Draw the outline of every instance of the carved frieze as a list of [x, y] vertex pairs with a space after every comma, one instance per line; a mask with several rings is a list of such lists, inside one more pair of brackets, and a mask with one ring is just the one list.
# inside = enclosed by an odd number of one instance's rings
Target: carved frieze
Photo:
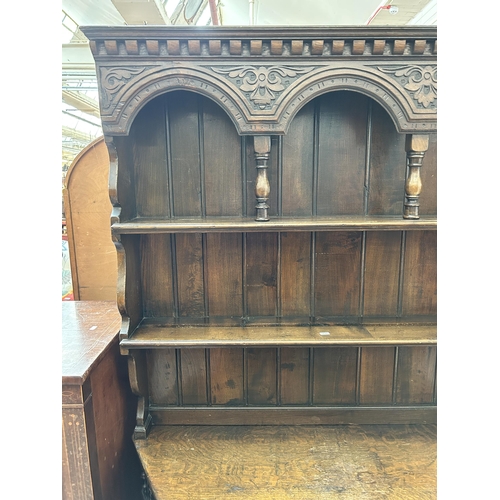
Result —
[[224, 64], [197, 65], [183, 64], [172, 65], [159, 61], [156, 65], [99, 66], [101, 90], [101, 109], [104, 131], [118, 135], [126, 133], [137, 111], [154, 96], [180, 88], [200, 93], [218, 102], [232, 119], [239, 133], [286, 133], [289, 124], [299, 109], [310, 100], [325, 92], [341, 90], [359, 91], [378, 101], [391, 115], [398, 131], [421, 130], [432, 131], [436, 129], [437, 91], [437, 67], [428, 61], [421, 65], [361, 65], [353, 63], [339, 65], [319, 64], [315, 65], [273, 64], [255, 64], [251, 61], [243, 62], [237, 66]]
[[386, 66], [379, 66], [378, 69], [382, 72], [390, 75], [402, 85], [408, 92], [418, 108], [433, 109], [437, 109], [437, 65], [432, 65], [420, 66], [412, 64], [410, 65]]
[[102, 105], [104, 109], [108, 109], [112, 105], [116, 95], [131, 79], [145, 71], [146, 67], [117, 67], [112, 68], [100, 67], [101, 75], [101, 79], [103, 92], [102, 97]]
[[313, 66], [306, 67], [284, 66], [254, 66], [246, 65], [226, 68], [222, 67], [212, 67], [211, 69], [216, 73], [224, 75], [243, 92], [246, 98], [253, 104], [253, 108], [257, 110], [271, 109], [275, 106], [277, 97], [288, 87], [301, 76], [317, 68]]

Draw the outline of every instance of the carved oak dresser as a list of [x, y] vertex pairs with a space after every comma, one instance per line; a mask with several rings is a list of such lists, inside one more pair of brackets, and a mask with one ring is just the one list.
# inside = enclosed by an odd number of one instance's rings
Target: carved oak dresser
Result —
[[[326, 426], [341, 424], [431, 424], [436, 422], [436, 251], [437, 207], [436, 200], [437, 50], [436, 27], [209, 28], [129, 26], [83, 28], [96, 61], [103, 129], [110, 156], [111, 231], [118, 253], [118, 306], [122, 316], [120, 351], [127, 356], [131, 388], [139, 399], [134, 440], [144, 465], [147, 443], [161, 440], [158, 433], [177, 426], [245, 426]], [[148, 478], [158, 498], [160, 489]]]

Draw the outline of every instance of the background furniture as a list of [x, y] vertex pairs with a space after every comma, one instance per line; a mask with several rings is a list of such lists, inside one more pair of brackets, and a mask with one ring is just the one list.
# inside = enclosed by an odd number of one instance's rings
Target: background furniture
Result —
[[118, 335], [121, 322], [115, 303], [101, 301], [72, 301], [62, 303], [62, 453], [63, 459], [62, 476], [63, 499], [68, 500], [137, 500], [140, 496], [140, 465], [131, 439], [134, 426], [134, 414], [136, 399], [131, 392], [128, 382], [125, 358], [119, 354]]
[[75, 300], [116, 301], [117, 264], [115, 248], [111, 238], [110, 227], [111, 203], [109, 197], [109, 155], [103, 137], [97, 139], [82, 150], [72, 163], [66, 176], [63, 191], [63, 195], [71, 269], [71, 276], [73, 287], [73, 296]]

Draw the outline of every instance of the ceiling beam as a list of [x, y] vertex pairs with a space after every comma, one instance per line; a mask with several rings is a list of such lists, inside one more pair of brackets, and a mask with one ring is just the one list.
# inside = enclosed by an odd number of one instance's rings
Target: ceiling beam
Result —
[[84, 142], [90, 142], [96, 138], [91, 135], [91, 134], [79, 131], [63, 125], [62, 130], [62, 136]]
[[118, 12], [123, 18], [128, 25], [167, 25], [171, 24], [161, 1], [159, 0], [111, 0]]
[[100, 119], [101, 118], [97, 101], [79, 92], [75, 91], [62, 90], [62, 100], [67, 104], [85, 113], [96, 117]]
[[84, 43], [76, 43], [62, 44], [62, 68], [63, 72], [78, 71], [82, 71], [95, 74], [95, 62], [88, 42]]

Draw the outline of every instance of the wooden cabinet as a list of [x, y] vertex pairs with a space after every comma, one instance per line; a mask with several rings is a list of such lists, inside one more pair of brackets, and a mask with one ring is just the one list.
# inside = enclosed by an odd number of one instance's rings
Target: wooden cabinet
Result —
[[195, 28], [175, 27], [85, 27], [97, 68], [103, 129], [110, 156], [110, 194], [113, 206], [112, 233], [118, 252], [118, 304], [122, 317], [121, 350], [128, 358], [130, 385], [139, 399], [135, 439], [147, 438], [151, 425], [202, 424], [268, 424], [409, 423], [436, 422], [436, 177], [437, 44], [435, 27], [305, 28]]
[[131, 440], [134, 426], [133, 411], [135, 402], [128, 383], [125, 360], [120, 354], [118, 344], [118, 334], [120, 327], [120, 316], [114, 303], [104, 301], [62, 302], [62, 491], [64, 500], [136, 500], [140, 494], [140, 465]]

